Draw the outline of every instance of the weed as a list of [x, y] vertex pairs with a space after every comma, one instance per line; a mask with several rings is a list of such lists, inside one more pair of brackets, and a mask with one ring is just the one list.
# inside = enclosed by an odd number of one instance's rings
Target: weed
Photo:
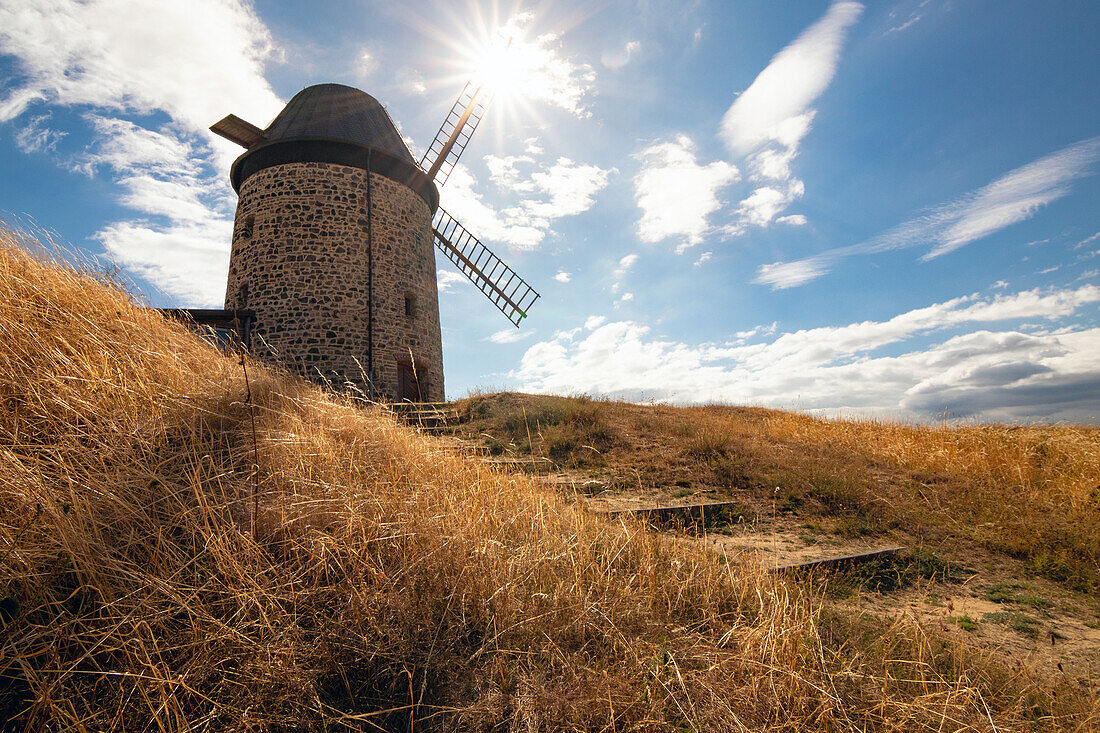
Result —
[[968, 632], [976, 632], [978, 628], [977, 622], [967, 615], [952, 617], [947, 617], [947, 620], [953, 622], [962, 629]]
[[984, 620], [994, 623], [1005, 625], [1023, 635], [1033, 638], [1037, 636], [1041, 623], [1040, 621], [1026, 614], [1011, 612], [993, 612], [984, 614]]

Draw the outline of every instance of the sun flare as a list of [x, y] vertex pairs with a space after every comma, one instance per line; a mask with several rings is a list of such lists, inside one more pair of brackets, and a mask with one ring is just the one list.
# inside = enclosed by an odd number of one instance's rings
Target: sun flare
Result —
[[478, 86], [483, 86], [486, 91], [496, 96], [513, 97], [523, 92], [525, 74], [523, 65], [518, 63], [522, 50], [521, 44], [513, 48], [513, 36], [504, 37], [503, 33], [498, 33], [497, 37], [472, 56], [470, 73], [473, 83]]

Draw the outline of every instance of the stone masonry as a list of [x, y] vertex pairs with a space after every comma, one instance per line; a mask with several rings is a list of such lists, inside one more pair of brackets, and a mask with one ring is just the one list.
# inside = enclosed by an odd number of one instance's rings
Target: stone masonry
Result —
[[367, 205], [367, 172], [359, 168], [329, 163], [305, 162], [276, 165], [256, 172], [241, 184], [234, 229], [225, 308], [255, 310], [254, 351], [315, 381], [327, 381], [338, 387], [352, 385], [368, 394], [368, 217], [372, 217], [373, 263], [373, 347], [376, 399], [396, 401], [408, 396], [410, 385], [421, 401], [444, 400], [441, 335], [430, 209], [423, 199], [409, 188], [377, 173], [371, 174], [371, 212]]

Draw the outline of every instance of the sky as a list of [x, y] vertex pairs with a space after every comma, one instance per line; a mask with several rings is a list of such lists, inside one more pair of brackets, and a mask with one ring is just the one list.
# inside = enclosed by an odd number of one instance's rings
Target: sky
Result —
[[14, 226], [44, 228], [60, 243], [121, 269], [154, 306], [221, 307], [236, 203], [227, 173], [240, 148], [209, 133], [208, 126], [231, 112], [264, 128], [293, 94], [312, 83], [340, 82], [368, 91], [385, 105], [418, 159], [468, 79], [484, 80], [497, 90], [488, 113], [441, 193], [441, 204], [543, 295], [517, 330], [441, 255], [437, 256], [447, 396], [502, 389], [600, 396], [643, 402], [748, 404], [839, 416], [923, 421], [1100, 422], [1100, 59], [1096, 43], [1100, 3], [997, 0], [818, 1], [747, 0], [540, 2], [323, 0], [313, 3], [223, 0], [14, 0], [0, 3], [0, 215]]

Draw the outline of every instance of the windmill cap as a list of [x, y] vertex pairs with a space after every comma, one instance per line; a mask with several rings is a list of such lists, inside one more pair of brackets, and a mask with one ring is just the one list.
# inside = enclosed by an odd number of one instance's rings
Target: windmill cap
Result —
[[230, 176], [233, 187], [238, 191], [245, 180], [258, 171], [277, 165], [301, 162], [318, 162], [339, 164], [367, 169], [410, 187], [423, 198], [433, 213], [438, 205], [438, 190], [416, 162], [392, 119], [378, 100], [361, 90], [341, 84], [327, 83], [307, 87], [296, 94], [263, 132], [264, 142], [247, 150], [233, 165]]
[[298, 92], [265, 130], [265, 136], [269, 141], [290, 138], [316, 138], [344, 140], [386, 152], [410, 163], [416, 162], [391, 118], [379, 101], [369, 94], [353, 87], [331, 83], [310, 86]]

